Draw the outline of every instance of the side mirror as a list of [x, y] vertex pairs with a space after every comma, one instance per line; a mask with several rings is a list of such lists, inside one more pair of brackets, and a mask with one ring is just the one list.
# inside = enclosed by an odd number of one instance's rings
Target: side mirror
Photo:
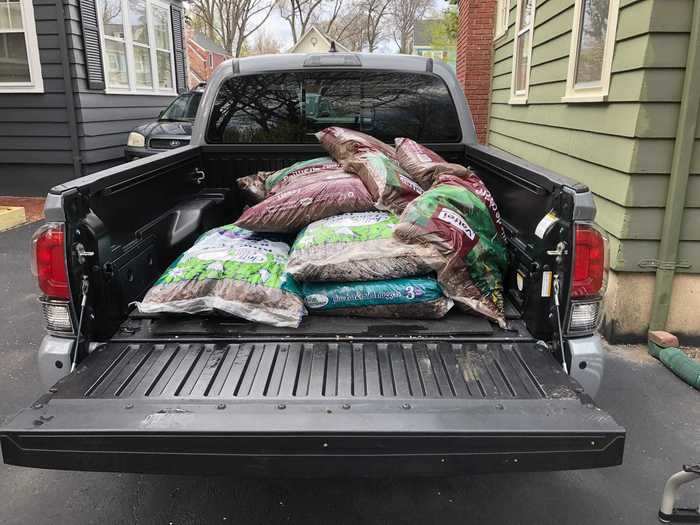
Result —
[[165, 109], [164, 109], [159, 112], [158, 116], [159, 120], [164, 115], [165, 111]]

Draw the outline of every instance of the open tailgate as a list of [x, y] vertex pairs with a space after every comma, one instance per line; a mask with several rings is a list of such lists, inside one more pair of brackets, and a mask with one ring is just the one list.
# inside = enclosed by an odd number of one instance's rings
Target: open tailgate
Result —
[[551, 355], [531, 342], [502, 343], [403, 341], [294, 342], [268, 341], [253, 342], [110, 343], [93, 352], [74, 373], [60, 381], [55, 388], [0, 429], [3, 458], [9, 464], [58, 469], [175, 473], [217, 473], [282, 476], [442, 474], [461, 472], [530, 471], [602, 467], [621, 464], [626, 431], [582, 393], [580, 386], [562, 371]]

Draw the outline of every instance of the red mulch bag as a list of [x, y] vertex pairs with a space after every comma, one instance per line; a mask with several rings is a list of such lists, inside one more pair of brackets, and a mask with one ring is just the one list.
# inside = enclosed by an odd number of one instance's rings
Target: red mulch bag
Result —
[[440, 176], [433, 187], [407, 206], [394, 233], [397, 238], [408, 243], [432, 245], [435, 251], [444, 257], [444, 264], [438, 272], [438, 281], [446, 295], [463, 307], [495, 321], [502, 327], [506, 326], [504, 312], [502, 279], [507, 266], [507, 252], [503, 227], [496, 205], [489, 191], [475, 174], [470, 172], [467, 179], [449, 175]]
[[440, 175], [453, 175], [459, 177], [467, 177], [469, 173], [468, 169], [458, 164], [449, 163], [439, 155], [428, 148], [408, 138], [395, 138], [396, 154], [396, 159], [402, 169], [406, 172], [409, 177], [420, 185], [424, 189], [430, 188]]
[[312, 222], [328, 217], [344, 213], [369, 211], [375, 209], [372, 197], [359, 177], [339, 169], [330, 170], [322, 175], [314, 172], [311, 176], [298, 178], [294, 183], [287, 185], [278, 192], [244, 211], [235, 224], [239, 227], [258, 232], [295, 233]]
[[326, 156], [298, 162], [288, 167], [279, 170], [272, 173], [265, 179], [264, 184], [267, 196], [277, 193], [302, 178], [306, 178], [312, 175], [338, 171], [342, 166], [330, 157]]
[[377, 209], [393, 212], [398, 215], [405, 209], [406, 205], [424, 192], [421, 187], [407, 176], [397, 163], [382, 153], [378, 152], [367, 152], [359, 154], [344, 162], [344, 168], [349, 172], [356, 174], [362, 181], [368, 189], [374, 200]]
[[379, 152], [383, 153], [392, 159], [395, 157], [395, 152], [393, 147], [371, 136], [361, 132], [341, 127], [328, 127], [316, 133], [316, 136], [323, 147], [336, 161], [341, 162], [348, 160], [358, 154], [369, 152]]

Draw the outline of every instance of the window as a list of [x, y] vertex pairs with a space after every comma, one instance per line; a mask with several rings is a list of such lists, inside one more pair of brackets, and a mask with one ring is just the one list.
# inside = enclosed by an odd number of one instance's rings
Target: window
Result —
[[0, 92], [43, 92], [43, 84], [32, 2], [31, 0], [0, 0]]
[[174, 94], [172, 39], [169, 7], [152, 0], [98, 0], [100, 32], [102, 37], [102, 43], [105, 80], [108, 91], [115, 93]]
[[231, 77], [223, 83], [217, 95], [208, 128], [207, 138], [210, 143], [317, 143], [314, 133], [329, 126], [342, 126], [366, 132], [388, 142], [400, 135], [424, 142], [458, 142], [461, 138], [460, 122], [452, 99], [443, 81], [435, 75], [384, 71], [326, 71], [272, 73]]
[[510, 5], [510, 0], [497, 0], [496, 5], [496, 17], [495, 24], [494, 39], [497, 39], [503, 36], [507, 32], [508, 28]]
[[576, 0], [567, 81], [566, 93], [562, 100], [566, 102], [603, 102], [608, 94], [619, 5], [619, 0]]
[[531, 61], [532, 37], [535, 12], [535, 0], [517, 0], [516, 25], [516, 33], [514, 41], [513, 67], [510, 104], [522, 104], [527, 102]]
[[199, 104], [201, 100], [202, 94], [198, 92], [193, 93], [189, 93], [183, 94], [176, 98], [160, 116], [159, 120], [164, 121], [194, 121]]

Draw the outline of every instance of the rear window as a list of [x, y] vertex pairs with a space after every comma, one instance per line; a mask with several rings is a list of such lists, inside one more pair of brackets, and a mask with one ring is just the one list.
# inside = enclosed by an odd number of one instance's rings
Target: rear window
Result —
[[316, 143], [315, 132], [330, 126], [340, 126], [362, 131], [388, 142], [399, 136], [408, 137], [421, 142], [458, 142], [462, 137], [455, 106], [444, 82], [435, 75], [400, 72], [315, 70], [300, 72], [285, 72], [233, 77], [224, 82], [217, 96], [208, 127], [207, 138], [209, 143]]

